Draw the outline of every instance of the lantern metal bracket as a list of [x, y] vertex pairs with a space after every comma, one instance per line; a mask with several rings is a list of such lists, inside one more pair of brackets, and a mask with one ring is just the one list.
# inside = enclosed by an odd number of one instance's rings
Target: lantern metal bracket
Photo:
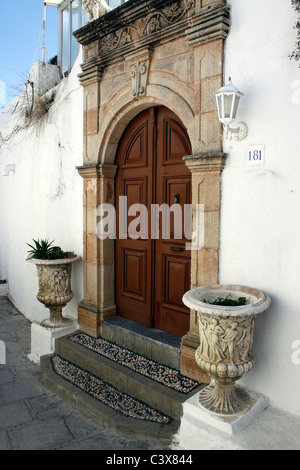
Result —
[[233, 140], [240, 141], [244, 139], [248, 136], [248, 129], [247, 125], [243, 122], [235, 122], [229, 125], [224, 125], [225, 137], [228, 140]]

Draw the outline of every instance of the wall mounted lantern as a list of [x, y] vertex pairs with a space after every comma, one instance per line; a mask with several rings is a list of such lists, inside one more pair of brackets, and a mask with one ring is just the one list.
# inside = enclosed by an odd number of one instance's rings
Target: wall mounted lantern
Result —
[[243, 94], [232, 83], [230, 76], [228, 83], [217, 92], [215, 93], [217, 104], [219, 120], [224, 125], [225, 133], [225, 138], [229, 140], [242, 140], [248, 136], [248, 130], [246, 124], [242, 122], [235, 122], [236, 117], [240, 99]]

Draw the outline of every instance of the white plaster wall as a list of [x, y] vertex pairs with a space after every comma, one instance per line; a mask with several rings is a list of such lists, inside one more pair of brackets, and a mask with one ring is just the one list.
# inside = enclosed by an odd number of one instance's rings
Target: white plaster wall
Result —
[[[11, 298], [16, 306], [32, 321], [39, 321], [48, 317], [49, 312], [36, 298], [38, 287], [36, 267], [26, 262], [28, 248], [26, 242], [31, 243], [32, 239], [50, 238], [65, 251], [72, 250], [82, 257], [82, 180], [76, 169], [76, 165], [82, 165], [83, 127], [83, 91], [76, 77], [80, 71], [81, 56], [79, 57], [67, 79], [63, 79], [58, 85], [56, 98], [45, 119], [39, 124], [17, 133], [7, 144], [2, 144], [0, 150], [0, 278], [7, 279]], [[83, 297], [82, 260], [73, 265], [72, 282], [74, 298], [62, 311], [66, 315], [77, 319], [77, 304]], [[13, 116], [1, 128], [2, 137], [6, 137], [19, 121]], [[15, 163], [15, 174], [10, 173], [8, 177], [2, 176], [5, 165]]]
[[[273, 404], [300, 414], [300, 366], [292, 363], [292, 343], [300, 338], [300, 309], [298, 292], [300, 265], [300, 197], [299, 193], [300, 163], [299, 117], [300, 107], [300, 70], [297, 63], [288, 58], [294, 47], [296, 33], [293, 28], [297, 17], [288, 0], [229, 0], [232, 10], [232, 27], [226, 44], [225, 67], [226, 71], [224, 79], [231, 75], [234, 83], [245, 93], [239, 111], [239, 118], [246, 121], [249, 128], [249, 137], [241, 142], [224, 142], [224, 149], [229, 158], [222, 176], [222, 191], [220, 265], [220, 282], [242, 284], [259, 288], [269, 293], [273, 302], [271, 309], [257, 318], [254, 349], [258, 360], [255, 368], [242, 379], [243, 383], [269, 396]], [[75, 167], [82, 164], [82, 89], [78, 83], [80, 57], [69, 78], [62, 81], [58, 88], [58, 96], [44, 124], [19, 133], [6, 145], [0, 145], [0, 277], [8, 280], [12, 299], [17, 307], [32, 321], [41, 320], [47, 316], [47, 311], [35, 298], [38, 288], [35, 267], [26, 263], [27, 243], [33, 238], [51, 238], [65, 250], [71, 249], [82, 256], [82, 180]], [[77, 318], [77, 304], [83, 297], [82, 266], [81, 262], [74, 265], [72, 284], [75, 296], [64, 310], [67, 315]], [[253, 169], [247, 165], [248, 145], [265, 144], [266, 166]], [[16, 164], [16, 172], [8, 177], [2, 177], [4, 166], [10, 163]], [[13, 119], [0, 128], [4, 137], [15, 124]]]
[[[257, 359], [256, 367], [242, 379], [243, 383], [269, 396], [272, 404], [300, 414], [300, 366], [292, 363], [292, 343], [300, 338], [299, 274], [300, 270], [300, 72], [297, 62], [290, 60], [289, 56], [294, 49], [296, 37], [295, 25], [297, 16], [288, 0], [229, 0], [232, 10], [232, 27], [226, 44], [225, 65], [225, 82], [231, 75], [233, 83], [244, 92], [237, 118], [247, 123], [249, 130], [248, 138], [240, 142], [224, 140], [224, 150], [228, 155], [228, 160], [222, 176], [222, 188], [220, 266], [220, 282], [247, 285], [262, 289], [271, 296], [273, 304], [270, 310], [259, 317], [256, 323], [254, 351]], [[247, 165], [248, 146], [265, 144], [265, 165], [261, 167], [251, 167]]]

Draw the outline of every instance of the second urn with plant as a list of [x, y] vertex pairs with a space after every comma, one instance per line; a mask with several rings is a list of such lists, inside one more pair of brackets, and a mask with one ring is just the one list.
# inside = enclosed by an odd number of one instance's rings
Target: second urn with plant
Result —
[[26, 244], [31, 248], [28, 252], [29, 256], [27, 261], [36, 265], [38, 277], [39, 291], [36, 298], [50, 310], [50, 316], [41, 323], [42, 326], [49, 328], [59, 328], [69, 326], [73, 321], [63, 317], [62, 310], [67, 304], [73, 298], [74, 294], [71, 288], [71, 281], [72, 267], [73, 263], [79, 260], [79, 257], [72, 252], [68, 251], [63, 251], [59, 246], [53, 246], [53, 241], [45, 240], [33, 240], [33, 244]]
[[242, 414], [249, 410], [253, 404], [251, 397], [243, 387], [235, 385], [235, 382], [254, 367], [255, 362], [252, 350], [255, 320], [258, 314], [262, 313], [270, 307], [271, 303], [270, 297], [260, 290], [241, 285], [212, 285], [197, 287], [187, 292], [183, 297], [184, 304], [197, 312], [200, 344], [195, 354], [196, 361], [201, 370], [205, 371], [212, 379], [211, 383], [200, 391], [198, 399], [201, 407], [210, 412], [219, 415], [231, 415]]

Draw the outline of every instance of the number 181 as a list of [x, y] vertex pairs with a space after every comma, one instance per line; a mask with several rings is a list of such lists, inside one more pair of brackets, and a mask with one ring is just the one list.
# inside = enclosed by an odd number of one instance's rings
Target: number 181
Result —
[[261, 161], [262, 159], [262, 154], [261, 150], [250, 150], [249, 153], [249, 161]]

